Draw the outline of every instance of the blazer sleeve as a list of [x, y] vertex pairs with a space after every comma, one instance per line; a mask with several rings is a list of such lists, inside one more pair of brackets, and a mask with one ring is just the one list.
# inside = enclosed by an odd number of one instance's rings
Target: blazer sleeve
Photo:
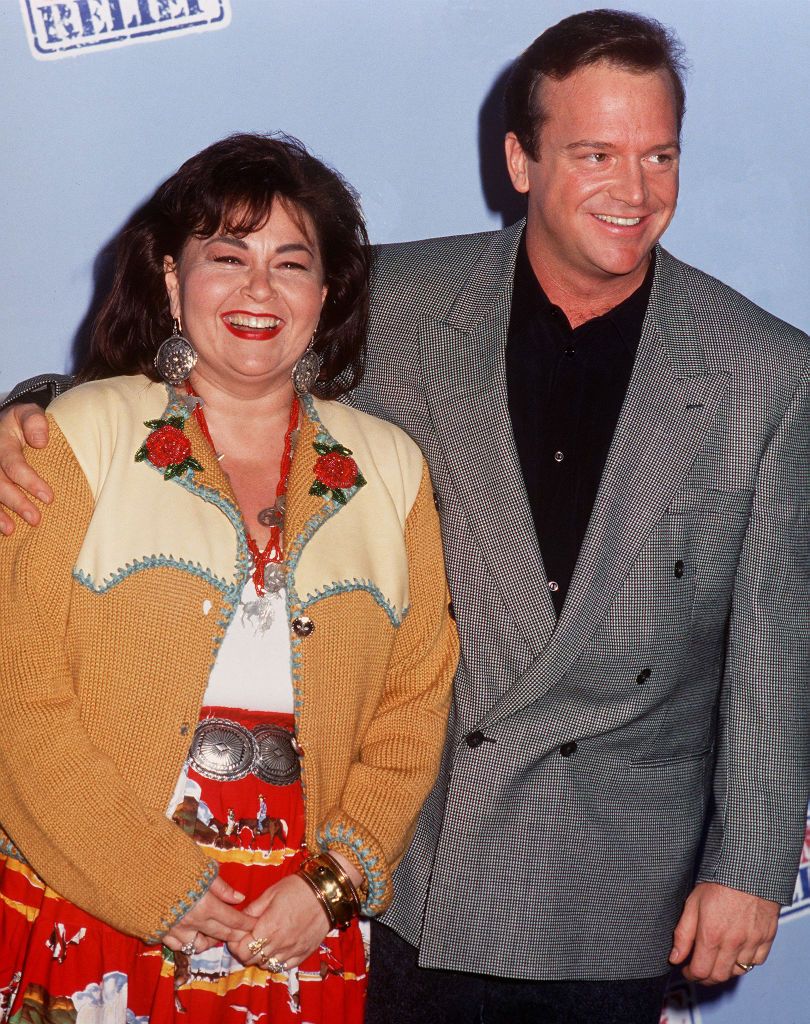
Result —
[[784, 904], [791, 903], [803, 838], [810, 785], [810, 698], [808, 692], [808, 652], [810, 648], [810, 581], [807, 562], [810, 531], [808, 412], [810, 385], [806, 370], [761, 460], [750, 520], [735, 579], [718, 721], [718, 748], [714, 782], [714, 809], [697, 880], [716, 882]]
[[405, 537], [409, 568], [410, 607], [396, 634], [380, 705], [364, 737], [361, 752], [350, 768], [340, 807], [320, 827], [318, 839], [322, 847], [339, 850], [356, 863], [368, 881], [368, 894], [363, 906], [364, 914], [379, 915], [392, 900], [392, 872], [410, 842], [421, 806], [435, 780], [445, 736], [453, 678], [458, 660], [458, 637], [450, 609], [440, 532], [427, 465], [423, 464], [418, 494], [405, 523]]
[[88, 483], [58, 425], [50, 418], [51, 439], [47, 449], [28, 451], [31, 465], [51, 481], [55, 497], [36, 530], [21, 522], [11, 536], [0, 538], [0, 682], [3, 712], [0, 716], [0, 824], [13, 845], [2, 840], [3, 853], [23, 859], [55, 892], [119, 930], [153, 943], [206, 892], [216, 874], [216, 864], [159, 810], [146, 809], [108, 756], [95, 746], [84, 725], [80, 700], [72, 681], [71, 658], [75, 654], [68, 630], [73, 567], [94, 508]]

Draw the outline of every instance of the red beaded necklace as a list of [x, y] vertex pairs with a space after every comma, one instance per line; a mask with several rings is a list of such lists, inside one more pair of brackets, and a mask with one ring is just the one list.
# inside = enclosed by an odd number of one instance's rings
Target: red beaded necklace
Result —
[[[247, 544], [253, 560], [253, 569], [252, 578], [258, 597], [265, 595], [265, 570], [269, 563], [281, 563], [283, 559], [282, 536], [284, 499], [286, 495], [292, 458], [292, 436], [298, 424], [299, 412], [298, 398], [294, 394], [291, 406], [288, 426], [285, 437], [275, 501], [273, 509], [277, 511], [276, 520], [270, 527], [270, 535], [264, 550], [260, 551], [253, 537], [247, 532]], [[194, 415], [211, 449], [216, 453], [216, 448], [213, 442], [201, 404], [197, 404], [194, 409]], [[198, 397], [188, 381], [186, 387], [189, 395]], [[261, 515], [269, 510], [262, 510]]]

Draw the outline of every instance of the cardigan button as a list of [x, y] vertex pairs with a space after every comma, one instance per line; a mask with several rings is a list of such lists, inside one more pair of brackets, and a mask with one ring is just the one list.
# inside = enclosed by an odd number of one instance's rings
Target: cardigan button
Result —
[[295, 635], [302, 638], [307, 637], [313, 632], [315, 625], [312, 619], [305, 615], [295, 617], [292, 622], [292, 628]]

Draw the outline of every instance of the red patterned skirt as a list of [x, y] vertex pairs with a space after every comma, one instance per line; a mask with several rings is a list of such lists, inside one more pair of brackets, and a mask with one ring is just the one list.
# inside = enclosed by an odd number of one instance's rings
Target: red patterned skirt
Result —
[[[0, 1022], [35, 1024], [166, 1024], [170, 1022], [246, 1024], [361, 1024], [364, 1010], [367, 962], [361, 926], [356, 922], [344, 932], [333, 931], [297, 969], [276, 973], [241, 965], [223, 945], [190, 957], [122, 934], [58, 896], [26, 864], [0, 855]], [[251, 772], [239, 779], [213, 779], [197, 771], [192, 758], [178, 784], [171, 808], [174, 821], [207, 848], [220, 865], [220, 875], [251, 901], [301, 864], [304, 853], [304, 810], [300, 780], [278, 786]], [[225, 718], [258, 736], [264, 726], [280, 726], [292, 733], [292, 715], [204, 707], [201, 719]]]

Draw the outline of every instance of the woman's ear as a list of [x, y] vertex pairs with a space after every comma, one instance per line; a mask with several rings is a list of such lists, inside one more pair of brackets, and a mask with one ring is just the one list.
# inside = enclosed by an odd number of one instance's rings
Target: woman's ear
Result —
[[173, 257], [166, 255], [163, 261], [164, 280], [170, 307], [170, 313], [172, 318], [181, 319], [180, 289], [176, 263]]

